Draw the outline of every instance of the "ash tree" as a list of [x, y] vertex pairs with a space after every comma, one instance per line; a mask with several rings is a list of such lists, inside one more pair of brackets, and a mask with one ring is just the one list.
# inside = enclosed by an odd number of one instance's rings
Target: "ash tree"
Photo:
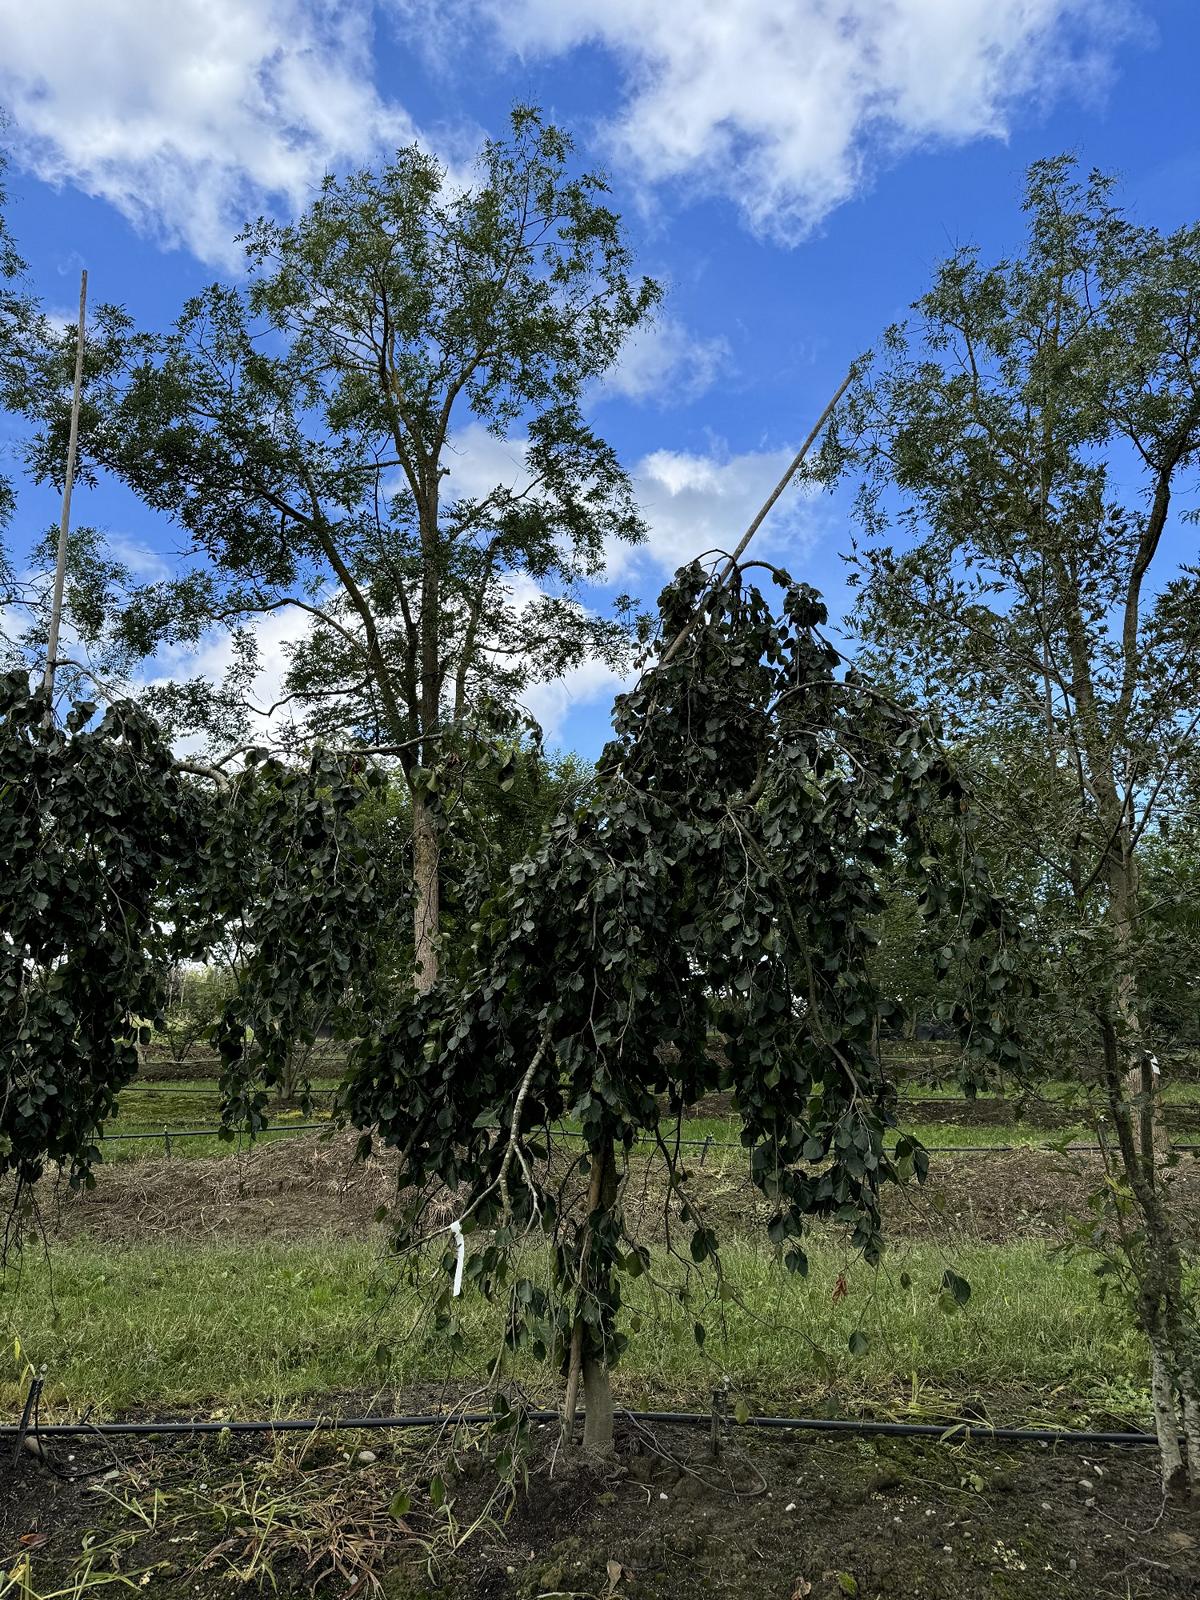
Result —
[[[765, 594], [746, 567], [727, 562], [715, 577], [692, 565], [661, 596], [661, 637], [636, 688], [620, 697], [592, 795], [560, 814], [502, 893], [483, 909], [471, 943], [428, 991], [402, 997], [393, 1020], [351, 1055], [343, 1112], [363, 1129], [363, 1153], [378, 1139], [399, 1151], [398, 1245], [478, 1230], [464, 1278], [507, 1303], [508, 1342], [554, 1352], [566, 1376], [565, 1419], [570, 1428], [583, 1387], [586, 1448], [602, 1453], [612, 1444], [611, 1370], [626, 1340], [621, 1282], [654, 1267], [648, 1246], [629, 1232], [623, 1200], [635, 1140], [647, 1140], [666, 1170], [668, 1250], [720, 1270], [719, 1240], [688, 1188], [677, 1139], [680, 1118], [706, 1093], [730, 1091], [757, 1186], [775, 1202], [768, 1232], [789, 1270], [806, 1271], [804, 1236], [814, 1218], [846, 1223], [868, 1261], [881, 1253], [880, 1194], [884, 1184], [927, 1172], [927, 1154], [910, 1138], [888, 1146], [896, 1096], [872, 1044], [877, 1021], [895, 1009], [873, 986], [869, 963], [883, 880], [900, 852], [928, 913], [953, 912], [957, 937], [942, 959], [962, 968], [957, 1025], [980, 1072], [1015, 1059], [1014, 1014], [1022, 987], [1013, 946], [1020, 939], [977, 867], [970, 808], [931, 731], [848, 671], [818, 632], [826, 611], [815, 592], [771, 568]], [[526, 1273], [531, 1234], [550, 1240], [551, 1290]], [[554, 1127], [566, 1116], [580, 1120], [583, 1152], [565, 1156]], [[455, 1248], [447, 1251], [440, 1315], [453, 1326]], [[714, 1029], [727, 1039], [722, 1064], [707, 1046]], [[567, 1198], [581, 1167], [587, 1197]], [[951, 819], [954, 849], [936, 844]]]
[[1191, 899], [1188, 852], [1161, 848], [1195, 832], [1200, 714], [1200, 591], [1195, 564], [1195, 491], [1200, 471], [1200, 225], [1165, 233], [1133, 223], [1115, 203], [1112, 180], [1058, 157], [1030, 168], [1024, 202], [1028, 226], [1022, 253], [990, 265], [971, 247], [943, 262], [909, 324], [890, 330], [875, 361], [865, 364], [823, 443], [814, 471], [822, 480], [857, 483], [862, 538], [852, 558], [860, 593], [854, 619], [872, 667], [945, 722], [987, 818], [989, 843], [1011, 883], [1025, 882], [1044, 999], [1040, 1046], [1046, 1064], [1078, 1075], [1111, 1132], [1110, 1171], [1097, 1203], [1109, 1224], [1088, 1228], [1106, 1274], [1115, 1271], [1151, 1348], [1156, 1421], [1167, 1482], [1200, 1472], [1200, 1335], [1171, 1181], [1175, 1167], [1161, 1113], [1161, 1064], [1174, 1040], [1154, 1022], [1162, 989], [1193, 984], [1199, 952], [1189, 918], [1163, 914]]
[[[216, 623], [234, 628], [243, 652], [235, 681], [217, 694], [192, 683], [158, 695], [154, 708], [177, 723], [211, 724], [237, 740], [255, 653], [245, 625], [269, 612], [292, 609], [311, 629], [292, 651], [285, 698], [297, 720], [296, 738], [395, 755], [411, 800], [414, 949], [417, 984], [426, 988], [437, 974], [443, 793], [494, 751], [502, 772], [512, 751], [522, 689], [590, 657], [621, 661], [628, 644], [628, 605], [601, 619], [578, 603], [579, 584], [603, 570], [606, 546], [644, 536], [628, 479], [614, 452], [586, 420], [581, 403], [658, 301], [658, 285], [633, 275], [630, 252], [601, 174], [576, 169], [569, 138], [532, 109], [516, 109], [507, 138], [487, 140], [465, 185], [416, 145], [381, 170], [325, 180], [318, 197], [294, 225], [261, 220], [245, 231], [246, 287], [216, 284], [190, 301], [168, 336], [141, 335], [111, 306], [97, 315], [81, 434], [83, 476], [108, 468], [180, 528], [196, 565], [176, 580], [142, 589], [118, 618], [118, 633], [136, 651], [197, 638]], [[46, 478], [63, 459], [62, 344], [31, 336], [7, 386], [10, 403], [40, 423], [30, 462]]]

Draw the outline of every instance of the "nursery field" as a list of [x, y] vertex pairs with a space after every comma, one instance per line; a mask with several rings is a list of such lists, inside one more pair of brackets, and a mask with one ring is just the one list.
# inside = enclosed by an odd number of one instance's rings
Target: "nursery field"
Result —
[[[682, 1260], [669, 1228], [670, 1200], [647, 1154], [632, 1152], [625, 1199], [652, 1245], [653, 1269], [630, 1284], [623, 1315], [639, 1332], [613, 1375], [618, 1405], [633, 1412], [710, 1413], [715, 1388], [730, 1419], [717, 1456], [707, 1428], [623, 1420], [616, 1464], [607, 1472], [554, 1460], [558, 1429], [535, 1420], [499, 1434], [483, 1426], [385, 1432], [54, 1439], [52, 1472], [30, 1460], [6, 1469], [0, 1516], [6, 1595], [34, 1597], [134, 1587], [178, 1595], [251, 1592], [465, 1596], [894, 1595], [1200, 1594], [1200, 1528], [1193, 1512], [1161, 1501], [1152, 1449], [897, 1437], [834, 1437], [742, 1428], [738, 1416], [866, 1418], [900, 1423], [1134, 1431], [1149, 1425], [1146, 1357], [1115, 1292], [1102, 1298], [1090, 1257], [1069, 1247], [1104, 1170], [1095, 1151], [1065, 1148], [1089, 1135], [1053, 1087], [1015, 1118], [1012, 1101], [963, 1100], [909, 1084], [914, 1129], [934, 1150], [929, 1181], [890, 1196], [884, 1262], [867, 1268], [834, 1225], [816, 1231], [805, 1278], [784, 1272], [765, 1234], [770, 1206], [751, 1185], [730, 1117], [720, 1108], [684, 1123], [690, 1193], [722, 1237], [723, 1288]], [[393, 1194], [391, 1157], [355, 1163], [351, 1135], [304, 1127], [319, 1111], [282, 1113], [277, 1132], [253, 1147], [199, 1140], [109, 1142], [94, 1192], [45, 1191], [33, 1241], [4, 1281], [7, 1343], [0, 1372], [3, 1415], [17, 1419], [32, 1375], [44, 1375], [39, 1421], [192, 1418], [213, 1422], [486, 1411], [495, 1381], [515, 1410], [555, 1406], [561, 1380], [551, 1363], [503, 1351], [503, 1308], [467, 1293], [454, 1340], [429, 1312], [430, 1290], [450, 1264], [436, 1247], [399, 1264], [377, 1214]], [[127, 1091], [113, 1133], [215, 1125], [215, 1085], [196, 1078]], [[1200, 1162], [1185, 1152], [1173, 1180], [1193, 1247], [1200, 1239]], [[1167, 1102], [1182, 1143], [1200, 1107], [1186, 1083]], [[573, 1129], [555, 1129], [551, 1159], [570, 1167]], [[944, 1291], [948, 1270], [971, 1286], [963, 1305]], [[532, 1247], [522, 1269], [535, 1282], [545, 1263]]]
[[[225, 18], [174, 50], [98, 52], [67, 116], [30, 55], [0, 105], [0, 951], [0, 1600], [139, 1596], [361, 1600], [1200, 1600], [1200, 569], [1185, 561], [1200, 479], [1200, 225], [1138, 220], [1182, 157], [1173, 131], [1155, 162], [1138, 95], [1134, 208], [1079, 144], [1032, 162], [1008, 232], [986, 209], [988, 161], [862, 219], [875, 187], [987, 137], [1009, 164], [1033, 134], [1017, 107], [1108, 66], [1069, 4], [809, 6], [640, 9], [631, 37], [582, 15], [554, 28], [470, 15], [467, 100], [442, 68], [456, 27], [297, 0], [265, 54]], [[571, 99], [554, 63], [571, 53], [590, 82], [576, 129], [521, 99], [468, 159], [467, 135], [506, 79]], [[16, 177], [87, 196], [51, 226], [48, 194], [28, 209], [46, 265], [24, 262], [6, 214], [9, 147]], [[140, 237], [179, 250], [179, 271], [137, 275]], [[727, 203], [744, 209], [752, 247], [721, 257]], [[95, 228], [106, 196], [124, 215], [117, 255]], [[669, 250], [677, 202], [714, 211]], [[78, 319], [61, 314], [66, 260], [80, 261]], [[912, 297], [939, 234], [958, 241]], [[215, 233], [250, 209], [231, 256]]]

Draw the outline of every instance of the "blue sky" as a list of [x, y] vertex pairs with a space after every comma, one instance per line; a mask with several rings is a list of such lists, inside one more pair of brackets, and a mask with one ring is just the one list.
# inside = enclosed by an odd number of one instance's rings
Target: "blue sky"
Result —
[[[1194, 0], [514, 0], [179, 0], [0, 1], [0, 102], [13, 117], [10, 222], [48, 306], [69, 313], [85, 265], [94, 299], [123, 302], [142, 325], [165, 327], [188, 292], [239, 269], [231, 238], [246, 216], [299, 209], [324, 172], [372, 161], [415, 136], [458, 163], [519, 99], [537, 103], [574, 132], [584, 157], [608, 169], [641, 266], [670, 286], [663, 319], [593, 402], [597, 420], [634, 474], [652, 538], [593, 598], [598, 607], [624, 588], [651, 598], [677, 562], [715, 542], [734, 542], [851, 360], [922, 291], [936, 262], [959, 242], [1001, 254], [1019, 242], [1021, 172], [1033, 158], [1065, 150], [1123, 176], [1123, 199], [1140, 220], [1169, 228], [1200, 215], [1200, 124], [1195, 86], [1200, 10]], [[825, 591], [835, 616], [844, 603], [845, 505], [791, 499], [763, 535], [775, 559]], [[614, 681], [596, 668], [531, 697], [554, 741], [594, 755], [605, 733]], [[76, 518], [102, 525], [148, 575], [170, 567], [177, 535], [110, 485], [81, 501]], [[16, 540], [40, 533], [56, 514], [48, 498], [24, 494]], [[276, 617], [262, 637], [267, 675], [281, 671], [289, 623]], [[216, 637], [197, 660], [168, 666], [219, 670], [227, 647]]]

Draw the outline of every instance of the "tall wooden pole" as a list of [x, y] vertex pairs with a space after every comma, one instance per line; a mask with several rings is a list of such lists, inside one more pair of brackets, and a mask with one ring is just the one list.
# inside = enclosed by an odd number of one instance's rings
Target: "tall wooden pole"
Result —
[[[724, 567], [719, 582], [723, 583], [734, 569], [754, 536], [774, 505], [793, 478], [839, 402], [854, 378], [855, 370], [852, 366], [789, 465], [783, 476], [747, 529]], [[674, 657], [690, 635], [700, 616], [699, 605], [689, 620], [650, 669], [665, 666]]]
[[81, 277], [75, 369], [68, 449], [47, 650], [47, 656], [43, 684], [47, 702], [44, 721], [48, 727], [52, 720], [52, 703], [65, 583], [71, 501], [77, 454], [78, 428], [81, 399], [87, 289], [87, 272], [83, 269]]

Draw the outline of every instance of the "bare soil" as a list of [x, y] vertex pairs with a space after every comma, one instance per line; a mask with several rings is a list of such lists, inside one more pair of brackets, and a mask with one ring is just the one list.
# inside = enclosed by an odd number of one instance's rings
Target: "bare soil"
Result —
[[[196, 1444], [115, 1440], [115, 1456], [94, 1441], [54, 1451], [60, 1470], [101, 1475], [64, 1483], [34, 1461], [0, 1461], [0, 1574], [30, 1561], [22, 1599], [62, 1592], [90, 1560], [91, 1579], [191, 1600], [240, 1593], [386, 1596], [394, 1600], [689, 1600], [710, 1594], [748, 1600], [894, 1600], [1076, 1600], [1083, 1595], [1128, 1600], [1200, 1596], [1200, 1512], [1160, 1500], [1152, 1451], [942, 1446], [922, 1441], [779, 1436], [735, 1429], [718, 1461], [700, 1431], [622, 1424], [615, 1459], [603, 1470], [577, 1466], [559, 1452], [555, 1427], [534, 1428], [513, 1488], [498, 1488], [495, 1439], [461, 1443], [452, 1457], [426, 1434], [323, 1435], [304, 1444], [234, 1440]], [[430, 1496], [433, 1470], [445, 1485], [445, 1504]]]
[[[299, 1239], [317, 1234], [358, 1239], [376, 1229], [375, 1211], [395, 1198], [395, 1163], [389, 1152], [360, 1164], [354, 1160], [355, 1135], [298, 1135], [262, 1144], [244, 1154], [209, 1158], [157, 1158], [100, 1168], [93, 1192], [49, 1191], [43, 1198], [44, 1220], [51, 1237], [91, 1237], [113, 1243], [163, 1239]], [[1020, 1237], [1054, 1238], [1062, 1233], [1065, 1216], [1085, 1214], [1089, 1194], [1102, 1182], [1103, 1168], [1098, 1156], [1020, 1150], [932, 1157], [929, 1181], [886, 1195], [888, 1233], [897, 1238], [967, 1238], [1000, 1243]], [[721, 1165], [711, 1158], [693, 1161], [688, 1186], [720, 1233], [764, 1228], [772, 1208], [738, 1164]], [[633, 1225], [654, 1238], [667, 1197], [659, 1167], [635, 1155], [625, 1200]], [[1170, 1176], [1185, 1239], [1200, 1240], [1200, 1160], [1185, 1154]]]

